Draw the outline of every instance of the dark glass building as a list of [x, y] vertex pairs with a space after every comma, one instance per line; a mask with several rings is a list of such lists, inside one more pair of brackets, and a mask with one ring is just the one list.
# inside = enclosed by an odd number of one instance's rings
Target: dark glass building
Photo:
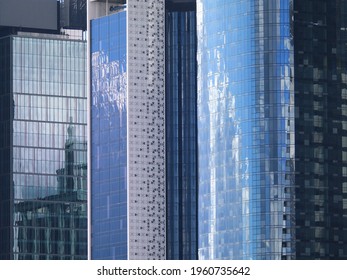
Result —
[[196, 76], [197, 72], [196, 55], [196, 6], [195, 1], [172, 1], [166, 1], [166, 63], [165, 90], [166, 114], [165, 118], [166, 124], [166, 173], [167, 187], [166, 191], [167, 201], [167, 222], [166, 226], [167, 238], [167, 259], [197, 259], [197, 196], [198, 192], [197, 161], [197, 97]]
[[294, 17], [293, 31], [294, 35], [294, 74], [295, 96], [295, 182], [296, 186], [295, 199], [296, 245], [296, 258], [301, 259], [347, 259], [347, 78], [346, 44], [347, 40], [347, 1], [324, 1], [294, 1], [293, 11]]
[[199, 205], [199, 259], [346, 259], [347, 202], [346, 111], [346, 23], [347, 1], [304, 1], [296, 0], [266, 1], [219, 1], [197, 0], [198, 57]]

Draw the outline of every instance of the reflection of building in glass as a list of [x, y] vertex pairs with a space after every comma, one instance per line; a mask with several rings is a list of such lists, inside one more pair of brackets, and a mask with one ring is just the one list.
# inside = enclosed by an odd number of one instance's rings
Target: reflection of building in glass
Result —
[[[92, 216], [91, 220], [92, 226], [92, 259], [127, 259], [127, 149], [127, 118], [126, 95], [127, 86], [126, 75], [126, 37], [125, 28], [126, 20], [124, 11], [109, 17], [94, 20], [91, 25], [92, 33], [91, 49], [92, 53], [92, 117], [91, 121], [92, 133], [92, 159], [91, 166], [92, 170], [91, 197]], [[114, 40], [117, 38], [118, 43], [108, 44], [109, 40]], [[110, 29], [115, 37], [107, 38]]]
[[[86, 146], [86, 111], [87, 107], [86, 92], [86, 43], [81, 39], [72, 41], [66, 36], [50, 34], [58, 32], [44, 30], [44, 26], [39, 30], [32, 27], [9, 28], [0, 26], [0, 32], [3, 36], [0, 40], [0, 196], [0, 259], [87, 259]], [[55, 4], [55, 12], [57, 1], [46, 1], [50, 4]]]
[[87, 171], [87, 160], [86, 156], [87, 145], [86, 141], [79, 141], [75, 138], [74, 133], [74, 128], [72, 124], [68, 128], [68, 138], [65, 144], [65, 164], [64, 168], [57, 170], [58, 180], [58, 192], [60, 193], [73, 192], [71, 191], [77, 192], [78, 196], [83, 200], [86, 200], [87, 198], [85, 187], [87, 183], [86, 181]]
[[40, 259], [45, 259], [44, 254], [50, 254], [52, 259], [79, 259], [86, 255], [86, 241], [87, 211], [86, 202], [87, 198], [86, 187], [87, 172], [86, 157], [86, 142], [76, 142], [71, 133], [73, 128], [68, 126], [69, 134], [65, 146], [65, 167], [57, 170], [58, 180], [58, 187], [55, 194], [28, 200], [22, 200], [15, 204], [14, 214], [15, 216], [14, 221], [15, 225], [14, 230], [15, 241], [13, 246], [14, 252], [18, 254], [18, 259], [34, 259], [33, 252], [41, 253]]

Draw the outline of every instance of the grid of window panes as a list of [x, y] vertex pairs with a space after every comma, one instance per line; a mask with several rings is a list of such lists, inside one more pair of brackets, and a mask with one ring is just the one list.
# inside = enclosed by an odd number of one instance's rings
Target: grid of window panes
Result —
[[12, 40], [12, 104], [13, 120], [12, 124], [13, 142], [12, 156], [13, 188], [13, 218], [12, 243], [14, 259], [87, 259], [87, 157], [86, 134], [87, 103], [86, 96], [86, 44], [82, 41], [74, 41], [14, 36]]
[[197, 143], [196, 104], [197, 100], [196, 87], [196, 13], [192, 4], [190, 11], [169, 11], [166, 16], [166, 159], [167, 181], [167, 259], [197, 259]]
[[127, 184], [126, 180], [127, 168], [127, 132], [126, 85], [126, 12], [123, 11], [112, 15], [94, 20], [91, 23], [92, 90], [91, 119], [92, 154], [91, 171], [91, 190], [92, 228], [91, 247], [92, 259], [127, 259]]
[[199, 259], [271, 259], [292, 258], [293, 219], [291, 190], [293, 186], [292, 178], [294, 151], [293, 140], [293, 92], [290, 74], [291, 62], [290, 11], [290, 0], [273, 1], [233, 0], [221, 0], [215, 1], [197, 0], [198, 51], [198, 126], [199, 158]]
[[316, 1], [294, 1], [295, 20], [294, 25], [295, 96], [296, 116], [295, 124], [296, 158], [296, 242], [297, 246], [296, 253], [297, 259], [347, 259], [347, 107], [347, 63], [346, 58], [347, 28], [347, 1], [332, 1], [318, 0]]

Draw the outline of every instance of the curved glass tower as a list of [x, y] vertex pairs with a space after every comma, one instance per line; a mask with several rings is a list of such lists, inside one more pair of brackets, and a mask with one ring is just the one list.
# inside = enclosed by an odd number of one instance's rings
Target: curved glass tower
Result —
[[293, 204], [294, 184], [293, 180], [294, 160], [294, 118], [292, 72], [291, 1], [218, 0], [214, 1], [197, 0], [198, 60], [198, 120], [199, 164], [199, 259], [291, 259], [295, 254], [293, 240], [294, 231], [293, 226], [294, 219]]

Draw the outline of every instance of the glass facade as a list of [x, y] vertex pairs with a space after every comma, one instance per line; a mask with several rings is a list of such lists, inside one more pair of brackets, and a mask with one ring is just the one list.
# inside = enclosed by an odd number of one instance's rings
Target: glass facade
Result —
[[[11, 75], [5, 76], [5, 89], [1, 89], [1, 95], [7, 98], [7, 104], [10, 109], [1, 117], [3, 130], [6, 140], [1, 142], [1, 148], [6, 151], [2, 161], [4, 167], [1, 171], [1, 177], [5, 176], [0, 185], [6, 194], [2, 196], [1, 223], [1, 230], [5, 237], [7, 248], [0, 253], [0, 258], [9, 259], [87, 259], [87, 174], [86, 111], [87, 110], [86, 91], [86, 46], [84, 41], [36, 38], [29, 36], [14, 36], [1, 39], [0, 52], [10, 59], [10, 64], [4, 67]], [[6, 88], [7, 81], [11, 87]], [[7, 198], [4, 204], [3, 197]]]
[[271, 1], [261, 1], [197, 0], [198, 64], [198, 120], [199, 164], [199, 259], [293, 259], [294, 251], [293, 237], [294, 231], [293, 197], [294, 139], [294, 97], [291, 73], [292, 57], [292, 40], [290, 31], [291, 7], [291, 0]]
[[347, 72], [346, 51], [347, 35], [346, 31], [347, 17], [347, 1], [294, 1], [294, 19], [295, 103], [295, 112], [296, 174], [295, 178], [296, 184], [296, 251], [297, 259], [347, 259]]
[[91, 135], [92, 139], [91, 154], [91, 220], [92, 230], [91, 243], [91, 259], [127, 259], [128, 255], [127, 250], [127, 147], [127, 95], [126, 40], [126, 12], [124, 11], [91, 21], [91, 68], [92, 74], [91, 95]]
[[167, 208], [167, 226], [166, 230], [167, 250], [166, 259], [197, 259], [197, 152], [197, 127], [196, 120], [197, 116], [196, 59], [196, 13], [194, 4], [186, 5], [168, 4], [166, 15], [166, 137], [166, 150]]

